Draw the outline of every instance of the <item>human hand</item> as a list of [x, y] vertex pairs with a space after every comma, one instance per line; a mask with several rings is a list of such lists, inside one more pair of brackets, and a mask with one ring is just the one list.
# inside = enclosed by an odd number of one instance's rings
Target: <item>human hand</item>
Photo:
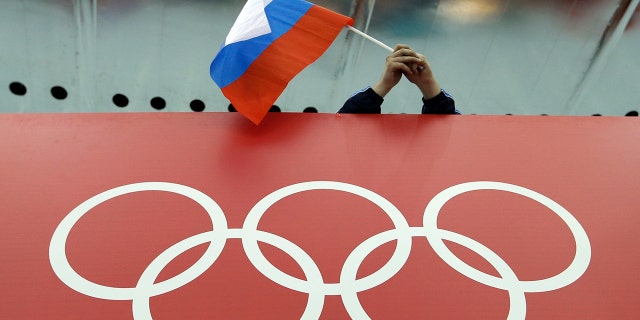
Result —
[[408, 65], [412, 72], [410, 73], [404, 73], [406, 78], [417, 86], [423, 95], [423, 97], [427, 100], [436, 96], [440, 93], [441, 89], [439, 84], [434, 77], [433, 72], [425, 56], [419, 53], [414, 52], [419, 62], [414, 62]]
[[372, 88], [376, 93], [382, 97], [386, 96], [391, 90], [401, 80], [403, 73], [406, 77], [411, 76], [420, 71], [418, 67], [422, 65], [421, 59], [417, 53], [412, 50], [409, 46], [400, 44], [395, 47], [393, 54], [386, 58], [385, 66], [381, 78]]

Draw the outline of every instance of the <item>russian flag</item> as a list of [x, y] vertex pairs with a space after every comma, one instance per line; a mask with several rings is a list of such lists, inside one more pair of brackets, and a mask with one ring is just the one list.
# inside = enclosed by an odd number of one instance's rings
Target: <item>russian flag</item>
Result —
[[291, 80], [307, 66], [314, 62], [325, 52], [345, 26], [354, 24], [351, 18], [302, 0], [248, 0], [229, 33], [221, 49], [212, 62], [210, 68], [211, 77], [238, 111], [258, 125]]

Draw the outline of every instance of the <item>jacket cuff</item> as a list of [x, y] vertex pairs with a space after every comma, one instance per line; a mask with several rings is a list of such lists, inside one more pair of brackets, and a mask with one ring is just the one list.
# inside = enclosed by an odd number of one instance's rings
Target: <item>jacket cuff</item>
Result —
[[368, 99], [370, 99], [374, 104], [379, 106], [383, 104], [384, 98], [383, 98], [379, 95], [369, 86], [370, 87], [365, 88], [364, 93]]

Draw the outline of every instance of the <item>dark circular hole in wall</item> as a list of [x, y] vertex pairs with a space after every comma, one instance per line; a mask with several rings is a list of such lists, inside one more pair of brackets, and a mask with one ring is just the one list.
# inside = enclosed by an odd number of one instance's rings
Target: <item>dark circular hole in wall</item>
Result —
[[281, 111], [280, 107], [276, 105], [272, 105], [269, 110], [269, 112], [281, 112]]
[[63, 100], [67, 98], [68, 94], [68, 93], [65, 88], [64, 88], [60, 86], [55, 86], [51, 88], [51, 93], [54, 98], [59, 100]]
[[190, 106], [191, 110], [195, 112], [200, 112], [204, 111], [206, 107], [204, 102], [198, 99], [194, 99], [196, 100], [191, 101]]
[[9, 86], [10, 91], [14, 94], [19, 96], [23, 96], [27, 93], [27, 89], [25, 85], [19, 82], [12, 82]]
[[152, 107], [153, 108], [157, 110], [163, 110], [166, 106], [166, 102], [163, 98], [159, 97], [155, 97], [151, 99], [150, 103]]
[[112, 99], [113, 103], [118, 107], [122, 108], [128, 106], [129, 102], [129, 99], [123, 94], [115, 94]]

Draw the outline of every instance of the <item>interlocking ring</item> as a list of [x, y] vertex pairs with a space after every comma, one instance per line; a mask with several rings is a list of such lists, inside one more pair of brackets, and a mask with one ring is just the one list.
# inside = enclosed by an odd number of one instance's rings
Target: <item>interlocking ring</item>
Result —
[[[578, 221], [564, 208], [552, 200], [534, 191], [507, 183], [484, 181], [463, 183], [446, 189], [435, 196], [426, 207], [422, 227], [410, 227], [401, 212], [387, 199], [365, 188], [346, 183], [330, 181], [310, 181], [291, 185], [272, 192], [255, 204], [246, 217], [242, 228], [229, 230], [223, 211], [213, 199], [198, 190], [179, 184], [163, 182], [148, 182], [126, 185], [105, 191], [87, 200], [74, 209], [60, 222], [51, 239], [49, 253], [52, 269], [61, 281], [74, 290], [91, 297], [112, 300], [132, 300], [132, 313], [135, 319], [152, 319], [149, 303], [149, 298], [172, 291], [194, 280], [211, 267], [220, 255], [228, 239], [241, 239], [246, 255], [255, 268], [269, 279], [282, 286], [309, 295], [302, 319], [318, 319], [322, 311], [326, 295], [340, 295], [348, 313], [354, 319], [370, 319], [360, 302], [357, 293], [377, 287], [393, 277], [405, 264], [410, 254], [413, 237], [425, 237], [438, 256], [454, 269], [466, 277], [488, 286], [508, 291], [510, 300], [508, 319], [524, 319], [526, 314], [525, 292], [540, 292], [556, 290], [572, 283], [581, 277], [589, 266], [591, 251], [588, 236]], [[101, 203], [121, 195], [143, 191], [162, 191], [176, 193], [192, 199], [205, 209], [211, 219], [214, 230], [194, 235], [171, 246], [154, 259], [143, 272], [134, 288], [118, 288], [94, 283], [80, 276], [70, 265], [66, 255], [66, 241], [72, 228], [82, 216]], [[437, 227], [438, 214], [445, 203], [457, 195], [477, 190], [497, 190], [516, 193], [537, 201], [553, 211], [567, 224], [575, 239], [576, 253], [573, 261], [563, 272], [546, 279], [531, 281], [521, 281], [505, 261], [484, 245], [463, 235]], [[294, 243], [280, 236], [257, 229], [263, 215], [273, 204], [291, 195], [312, 190], [335, 190], [357, 195], [379, 206], [391, 218], [394, 228], [375, 235], [365, 240], [354, 249], [344, 262], [338, 283], [325, 283], [316, 263], [307, 253]], [[157, 277], [168, 264], [181, 254], [194, 247], [208, 242], [209, 246], [203, 255], [191, 267], [171, 278], [155, 284]], [[270, 244], [288, 254], [302, 269], [306, 279], [298, 279], [280, 270], [268, 261], [259, 248], [258, 241]], [[497, 270], [501, 277], [496, 277], [482, 272], [463, 262], [446, 247], [443, 240], [455, 242], [479, 254]], [[380, 269], [358, 280], [357, 272], [364, 259], [378, 247], [391, 241], [397, 241], [396, 248], [390, 259]]]

